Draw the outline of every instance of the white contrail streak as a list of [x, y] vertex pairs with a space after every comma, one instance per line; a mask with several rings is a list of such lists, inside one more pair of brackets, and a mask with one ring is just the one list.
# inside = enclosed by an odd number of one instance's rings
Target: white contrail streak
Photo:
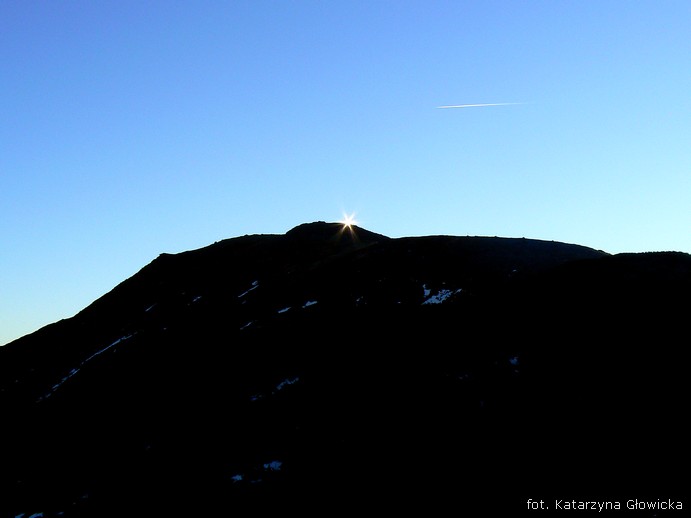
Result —
[[437, 108], [441, 109], [456, 108], [482, 107], [491, 106], [498, 106], [515, 105], [526, 104], [524, 103], [483, 103], [481, 104], [472, 104], [452, 105], [438, 106]]

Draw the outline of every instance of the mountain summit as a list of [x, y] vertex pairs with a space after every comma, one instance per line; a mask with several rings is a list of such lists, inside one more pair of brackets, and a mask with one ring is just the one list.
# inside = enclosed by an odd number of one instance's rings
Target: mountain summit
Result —
[[306, 223], [295, 227], [286, 233], [286, 237], [302, 242], [342, 242], [354, 244], [368, 244], [390, 239], [385, 236], [371, 232], [356, 225], [348, 225], [341, 223], [328, 223], [320, 221], [321, 222]]
[[6, 425], [2, 448], [0, 516], [40, 513], [44, 516], [169, 515], [184, 509], [199, 514], [293, 512], [322, 516], [368, 509], [385, 514], [414, 510], [431, 514], [452, 508], [477, 516], [521, 515], [528, 500], [580, 499], [681, 498], [686, 488], [677, 470], [688, 462], [686, 409], [689, 405], [688, 348], [684, 343], [691, 290], [691, 256], [682, 253], [610, 254], [574, 244], [514, 238], [443, 236], [391, 238], [354, 226], [319, 221], [297, 226], [283, 235], [246, 235], [180, 254], [163, 254], [72, 318], [57, 322], [0, 348], [0, 403]]

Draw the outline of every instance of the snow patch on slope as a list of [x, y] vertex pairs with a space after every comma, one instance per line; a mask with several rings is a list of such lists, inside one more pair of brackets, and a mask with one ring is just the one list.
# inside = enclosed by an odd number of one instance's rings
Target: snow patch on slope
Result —
[[242, 299], [244, 297], [249, 293], [259, 287], [259, 282], [255, 280], [255, 281], [252, 282], [251, 287], [244, 292], [242, 294], [238, 295], [238, 299]]
[[49, 397], [67, 381], [77, 374], [87, 363], [93, 360], [93, 359], [119, 344], [132, 338], [137, 332], [121, 337], [103, 348], [94, 353], [81, 362], [78, 367], [71, 369], [62, 379], [52, 386], [50, 391], [43, 396], [42, 396], [36, 401], [38, 402]]
[[442, 289], [438, 290], [436, 294], [432, 295], [432, 290], [425, 285], [423, 285], [424, 295], [425, 300], [421, 303], [424, 305], [429, 304], [439, 304], [444, 302], [454, 295], [458, 294], [463, 290], [459, 288], [455, 290], [446, 289]]
[[[296, 383], [301, 379], [297, 376], [292, 378], [287, 378], [276, 385], [274, 389], [267, 395], [274, 396], [277, 392], [281, 391], [287, 387]], [[256, 393], [250, 397], [250, 401], [256, 401], [264, 398], [266, 394], [260, 393]]]

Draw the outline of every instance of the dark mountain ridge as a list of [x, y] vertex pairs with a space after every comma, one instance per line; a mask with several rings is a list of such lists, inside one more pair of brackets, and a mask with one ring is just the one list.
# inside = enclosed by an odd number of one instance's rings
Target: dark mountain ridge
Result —
[[476, 515], [521, 514], [527, 498], [681, 498], [686, 487], [677, 476], [679, 466], [688, 465], [688, 426], [682, 418], [688, 403], [688, 326], [691, 256], [675, 252], [612, 255], [577, 245], [528, 239], [440, 236], [391, 239], [355, 226], [318, 222], [298, 226], [283, 235], [253, 235], [228, 239], [194, 251], [162, 255], [69, 320], [60, 321], [0, 348], [0, 403], [10, 427], [2, 446], [0, 512], [90, 517], [151, 509], [162, 516], [186, 506], [218, 512], [289, 510], [327, 514], [371, 505], [387, 513], [418, 507], [426, 511], [454, 504]]

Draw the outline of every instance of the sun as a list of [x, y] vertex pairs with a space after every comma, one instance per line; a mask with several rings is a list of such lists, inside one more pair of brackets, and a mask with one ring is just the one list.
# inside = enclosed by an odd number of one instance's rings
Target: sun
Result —
[[352, 226], [357, 224], [357, 221], [355, 219], [355, 213], [348, 214], [344, 213], [343, 218], [339, 223], [343, 224], [344, 228], [352, 229]]

